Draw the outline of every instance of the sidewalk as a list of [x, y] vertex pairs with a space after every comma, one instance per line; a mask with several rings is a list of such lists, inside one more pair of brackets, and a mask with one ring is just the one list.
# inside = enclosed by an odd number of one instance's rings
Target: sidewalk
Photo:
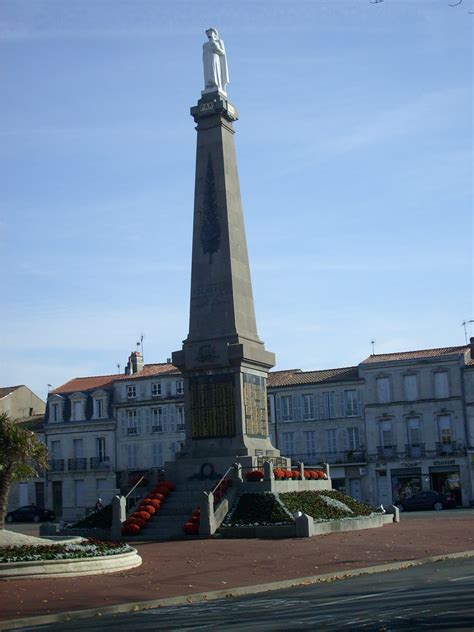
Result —
[[143, 559], [143, 565], [136, 569], [115, 574], [66, 579], [22, 580], [0, 582], [0, 625], [13, 619], [95, 608], [100, 609], [116, 604], [133, 603], [218, 590], [222, 590], [312, 576], [353, 569], [465, 551], [474, 550], [474, 519], [469, 516], [458, 516], [447, 512], [431, 521], [428, 517], [407, 520], [376, 529], [289, 540], [234, 540], [218, 539], [136, 544], [137, 548]]

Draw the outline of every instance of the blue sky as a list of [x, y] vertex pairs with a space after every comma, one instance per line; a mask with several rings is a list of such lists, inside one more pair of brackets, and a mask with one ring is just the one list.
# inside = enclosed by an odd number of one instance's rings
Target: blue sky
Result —
[[3, 301], [0, 316], [0, 385], [26, 384], [44, 398], [48, 382], [54, 386], [76, 376], [114, 373], [144, 332], [145, 362], [165, 361], [187, 336], [196, 131], [188, 109], [198, 101], [202, 87], [201, 48], [207, 27], [216, 25], [225, 41], [230, 69], [229, 97], [240, 113], [235, 135], [259, 335], [277, 356], [277, 368], [317, 369], [353, 365], [368, 355], [374, 338], [377, 353], [464, 344], [463, 320], [474, 319], [472, 296], [472, 19], [469, 2], [452, 9], [445, 0], [388, 0], [374, 5], [365, 0], [253, 1], [0, 0], [0, 259]]

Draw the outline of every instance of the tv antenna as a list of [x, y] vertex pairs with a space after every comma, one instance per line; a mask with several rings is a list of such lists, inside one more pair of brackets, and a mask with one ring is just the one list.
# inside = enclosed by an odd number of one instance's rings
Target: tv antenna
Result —
[[376, 340], [374, 339], [371, 340], [372, 351], [372, 355], [375, 355], [375, 346]]
[[468, 338], [467, 329], [467, 325], [474, 323], [474, 319], [469, 319], [471, 320], [463, 321], [462, 324], [463, 328], [464, 328], [465, 340], [466, 346], [468, 343]]

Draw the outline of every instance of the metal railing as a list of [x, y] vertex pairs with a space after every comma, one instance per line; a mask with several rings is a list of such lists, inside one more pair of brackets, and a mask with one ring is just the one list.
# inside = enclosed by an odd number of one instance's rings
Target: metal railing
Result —
[[367, 455], [365, 449], [361, 449], [354, 450], [339, 451], [331, 452], [309, 452], [284, 455], [291, 458], [292, 463], [295, 464], [302, 462], [309, 465], [318, 465], [322, 463], [336, 464], [365, 463], [367, 462]]
[[464, 455], [466, 451], [465, 447], [462, 443], [454, 441], [448, 442], [436, 442], [436, 452], [438, 456]]
[[68, 461], [68, 470], [71, 471], [86, 471], [87, 469], [87, 458], [69, 458]]
[[99, 470], [106, 471], [110, 470], [110, 457], [104, 456], [100, 457], [90, 457], [90, 470]]
[[404, 458], [418, 458], [426, 456], [426, 451], [424, 443], [416, 445], [408, 445], [410, 444], [405, 445], [405, 451]]
[[65, 460], [63, 459], [53, 459], [49, 461], [49, 471], [50, 473], [59, 472], [63, 472], [64, 470]]

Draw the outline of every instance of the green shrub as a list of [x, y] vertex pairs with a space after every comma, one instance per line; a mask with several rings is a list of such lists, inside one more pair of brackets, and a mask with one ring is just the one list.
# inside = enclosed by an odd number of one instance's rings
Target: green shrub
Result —
[[94, 512], [79, 521], [73, 525], [73, 528], [98, 529], [107, 529], [111, 528], [112, 522], [112, 505], [108, 504], [102, 509]]
[[[280, 499], [290, 512], [293, 513], [300, 511], [309, 515], [315, 519], [324, 520], [345, 518], [349, 517], [366, 516], [372, 513], [372, 508], [357, 501], [335, 490], [324, 490], [320, 491], [309, 491], [284, 493], [280, 494]], [[341, 508], [328, 505], [321, 496], [327, 496], [345, 504], [350, 511], [346, 511]]]
[[290, 524], [293, 522], [292, 518], [277, 499], [274, 494], [268, 492], [264, 493], [244, 493], [240, 495], [234, 507], [223, 523], [223, 526], [249, 526], [260, 525], [283, 524]]

